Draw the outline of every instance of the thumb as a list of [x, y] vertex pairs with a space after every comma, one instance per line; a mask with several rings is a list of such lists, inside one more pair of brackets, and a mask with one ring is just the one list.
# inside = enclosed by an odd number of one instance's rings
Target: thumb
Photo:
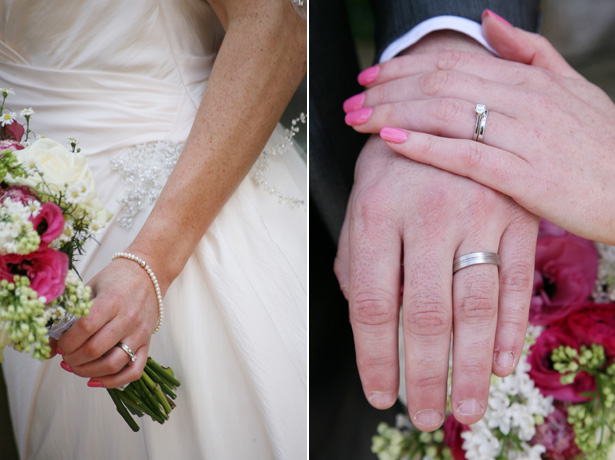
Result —
[[483, 34], [491, 46], [505, 59], [543, 68], [568, 77], [575, 77], [579, 75], [552, 46], [547, 39], [538, 34], [531, 33], [514, 27], [504, 19], [487, 8], [482, 15], [482, 28]]

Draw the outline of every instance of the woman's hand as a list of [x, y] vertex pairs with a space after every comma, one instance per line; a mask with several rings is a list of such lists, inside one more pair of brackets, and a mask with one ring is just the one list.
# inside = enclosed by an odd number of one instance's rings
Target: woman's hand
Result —
[[[80, 376], [90, 378], [88, 386], [112, 388], [118, 387], [140, 378], [146, 363], [151, 335], [158, 321], [158, 307], [154, 289], [151, 280], [144, 270], [134, 261], [118, 258], [113, 261], [88, 284], [92, 288], [93, 306], [88, 316], [80, 319], [58, 341], [57, 345], [63, 355], [63, 368]], [[136, 361], [131, 363], [129, 355], [117, 345], [120, 341], [126, 344], [136, 356]], [[139, 254], [146, 260], [147, 256]]]
[[[381, 65], [362, 80], [370, 87], [364, 94], [347, 103], [347, 122], [362, 132], [380, 133], [393, 150], [410, 158], [472, 179], [509, 196], [532, 213], [538, 214], [577, 235], [610, 244], [615, 242], [615, 106], [607, 95], [572, 69], [544, 38], [516, 29], [486, 13], [483, 22], [484, 35], [504, 58], [516, 60], [520, 63], [487, 56], [478, 56], [456, 51], [430, 55], [401, 57]], [[471, 140], [476, 120], [475, 103], [485, 104], [489, 111], [483, 144]], [[413, 68], [412, 75], [407, 76], [406, 68]]]

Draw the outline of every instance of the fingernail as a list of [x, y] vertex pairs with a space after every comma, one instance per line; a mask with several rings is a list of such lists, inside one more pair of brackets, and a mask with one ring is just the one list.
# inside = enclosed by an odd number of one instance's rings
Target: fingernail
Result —
[[63, 355], [64, 353], [59, 346], [56, 346], [56, 350], [58, 354]]
[[374, 391], [369, 394], [368, 400], [374, 407], [379, 408], [387, 408], [391, 406], [395, 402], [397, 395], [392, 392], [384, 392]]
[[511, 352], [498, 352], [496, 355], [496, 364], [501, 367], [506, 368], [513, 368], [514, 366], [515, 361], [515, 357], [513, 353]]
[[482, 20], [483, 20], [488, 16], [492, 17], [497, 20], [512, 27], [512, 24], [502, 17], [494, 12], [488, 9], [487, 9], [483, 11], [482, 16]]
[[408, 134], [406, 131], [400, 129], [388, 127], [383, 127], [380, 132], [380, 135], [384, 140], [395, 143], [400, 144], [406, 141]]
[[458, 402], [457, 413], [461, 415], [465, 415], [469, 416], [482, 414], [484, 411], [482, 404], [476, 399], [469, 399]]
[[343, 110], [347, 113], [354, 111], [363, 107], [363, 105], [365, 98], [365, 93], [361, 93], [353, 96], [349, 98], [344, 102], [343, 106]]
[[429, 409], [427, 410], [422, 410], [416, 413], [413, 419], [418, 424], [424, 427], [436, 427], [440, 425], [443, 421], [443, 417], [441, 413], [434, 410]]
[[372, 108], [362, 108], [351, 112], [346, 115], [345, 120], [346, 124], [352, 126], [359, 125], [365, 123], [370, 117], [373, 110]]
[[379, 66], [377, 65], [368, 68], [359, 73], [357, 78], [360, 85], [365, 86], [375, 81], [377, 76], [379, 72]]
[[68, 364], [63, 361], [61, 361], [60, 364], [61, 367], [65, 370], [69, 372], [73, 373], [73, 372], [72, 368]]
[[100, 381], [94, 380], [89, 380], [87, 384], [88, 387], [101, 388], [103, 387], [103, 385]]

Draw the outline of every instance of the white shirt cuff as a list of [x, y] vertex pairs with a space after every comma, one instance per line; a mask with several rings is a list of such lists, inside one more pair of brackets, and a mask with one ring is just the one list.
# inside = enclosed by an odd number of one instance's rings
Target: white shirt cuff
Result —
[[380, 62], [384, 62], [389, 60], [396, 56], [407, 48], [418, 42], [422, 38], [432, 32], [440, 30], [453, 30], [467, 35], [478, 42], [490, 51], [497, 55], [497, 53], [487, 42], [482, 33], [481, 24], [469, 19], [450, 15], [443, 15], [430, 18], [418, 24], [402, 36], [398, 38], [386, 47], [380, 57]]

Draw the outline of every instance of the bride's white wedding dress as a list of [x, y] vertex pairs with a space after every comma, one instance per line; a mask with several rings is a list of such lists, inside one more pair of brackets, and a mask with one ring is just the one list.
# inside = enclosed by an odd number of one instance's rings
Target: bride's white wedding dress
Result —
[[[306, 457], [307, 316], [306, 295], [306, 212], [304, 207], [291, 208], [255, 184], [250, 173], [224, 207], [165, 296], [165, 320], [161, 331], [152, 338], [150, 352], [158, 361], [171, 366], [182, 382], [176, 408], [163, 426], [142, 418], [140, 433], [133, 433], [120, 417], [105, 390], [86, 387], [86, 380], [61, 370], [59, 357], [43, 363], [6, 349], [4, 367], [18, 448], [23, 459], [51, 460], [118, 459], [297, 459]], [[85, 280], [90, 279], [109, 262], [112, 254], [125, 248], [138, 232], [151, 208], [149, 197], [156, 195], [187, 136], [224, 34], [210, 6], [203, 0], [83, 0], [0, 0], [0, 85], [16, 90], [7, 102], [13, 110], [33, 107], [32, 127], [36, 132], [62, 142], [71, 135], [77, 138], [93, 169], [102, 201], [116, 215], [99, 240], [101, 246], [91, 245], [79, 268]], [[283, 193], [305, 200], [306, 167], [293, 147], [285, 155], [272, 159], [266, 181]], [[270, 142], [270, 147], [283, 141], [278, 130]]]

